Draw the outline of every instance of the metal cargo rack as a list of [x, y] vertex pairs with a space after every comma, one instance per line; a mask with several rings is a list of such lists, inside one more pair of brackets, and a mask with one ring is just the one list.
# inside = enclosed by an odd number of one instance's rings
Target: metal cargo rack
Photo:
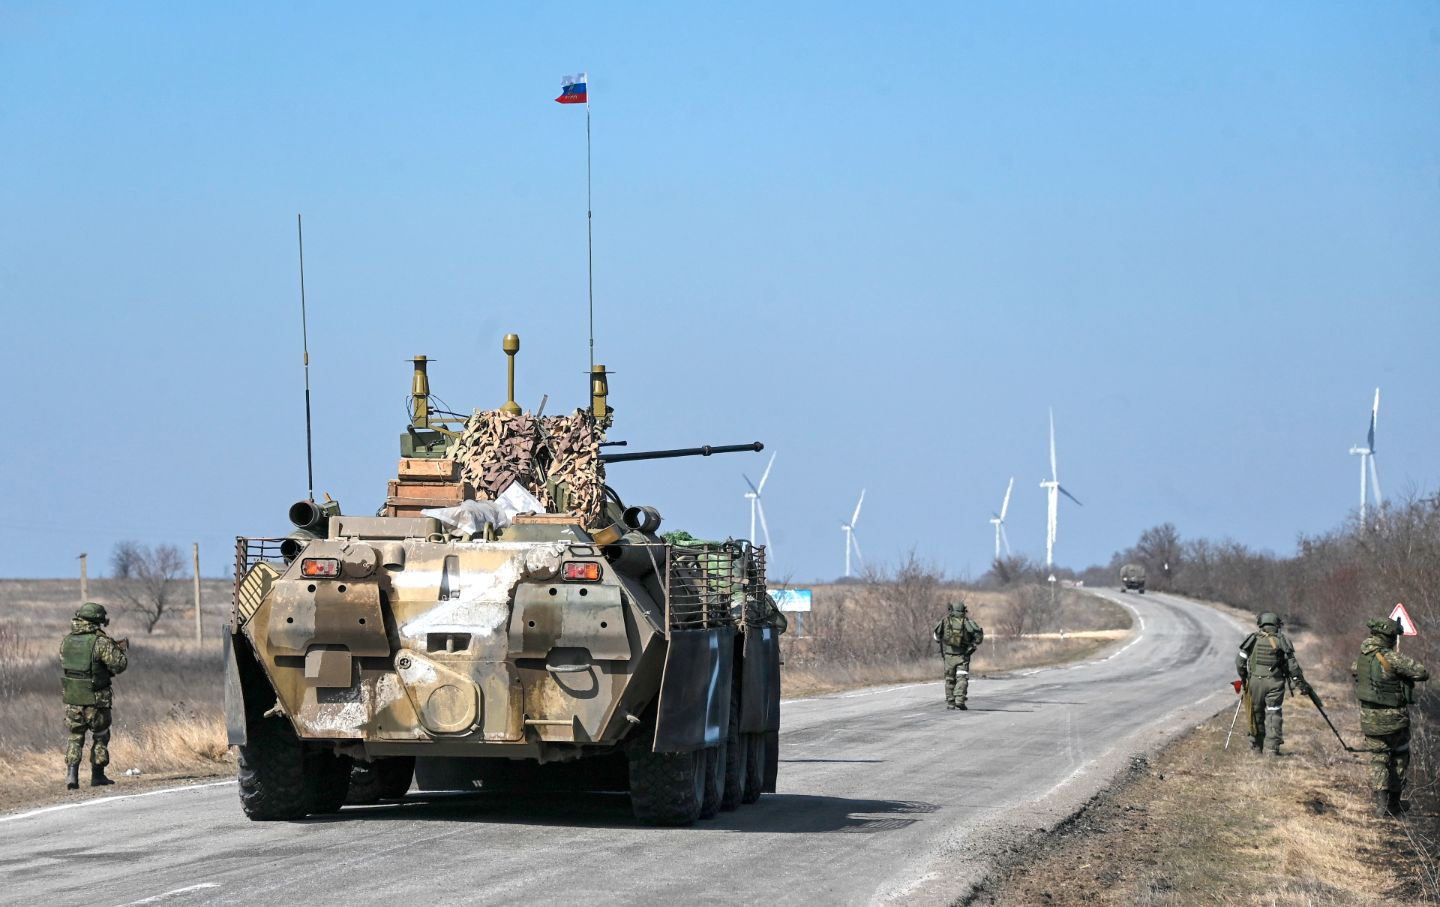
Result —
[[[273, 579], [284, 571], [285, 563], [281, 548], [284, 537], [261, 537], [257, 538], [237, 537], [235, 549], [235, 573], [232, 594], [232, 609], [233, 621], [237, 629], [253, 615]], [[262, 564], [268, 566], [264, 576], [256, 576], [250, 583], [246, 582], [253, 569]]]
[[667, 545], [665, 552], [666, 623], [668, 631], [734, 627], [740, 618], [751, 619], [752, 601], [760, 601], [765, 592], [763, 549], [753, 548], [744, 542], [729, 541], [721, 543]]

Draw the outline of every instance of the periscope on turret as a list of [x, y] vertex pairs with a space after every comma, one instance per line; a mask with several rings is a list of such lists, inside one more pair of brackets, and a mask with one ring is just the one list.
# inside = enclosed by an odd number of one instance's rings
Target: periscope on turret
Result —
[[299, 501], [289, 509], [294, 530], [285, 536], [237, 538], [235, 591], [225, 655], [227, 733], [238, 753], [241, 806], [252, 820], [288, 819], [401, 796], [409, 790], [520, 790], [559, 783], [628, 791], [636, 818], [650, 824], [689, 824], [774, 791], [778, 765], [780, 620], [766, 587], [765, 549], [746, 540], [697, 541], [684, 532], [659, 535], [662, 518], [653, 506], [628, 506], [607, 479], [607, 466], [630, 461], [760, 450], [760, 443], [601, 454], [613, 418], [606, 367], [594, 365], [588, 377], [588, 408], [553, 416], [523, 412], [515, 402], [514, 363], [521, 344], [513, 333], [502, 344], [509, 366], [507, 403], [465, 415], [436, 409], [425, 355], [412, 359], [410, 417], [400, 438], [400, 459], [377, 516], [349, 515], [334, 501]]

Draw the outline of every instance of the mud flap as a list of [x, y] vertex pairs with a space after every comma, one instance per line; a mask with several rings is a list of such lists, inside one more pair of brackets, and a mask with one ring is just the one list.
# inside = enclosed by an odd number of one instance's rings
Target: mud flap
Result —
[[778, 635], [772, 626], [750, 627], [746, 634], [742, 667], [742, 704], [740, 714], [740, 729], [742, 733], [778, 732], [780, 724], [780, 709], [779, 644]]
[[734, 647], [732, 627], [673, 631], [668, 644], [657, 707], [656, 729], [653, 746], [654, 752], [687, 752], [718, 744], [725, 740], [728, 732], [729, 708], [728, 698], [731, 691]]
[[243, 688], [236, 651], [231, 634], [227, 633], [223, 635], [223, 657], [225, 674], [224, 685], [224, 698], [227, 744], [243, 746], [248, 744], [246, 714]]

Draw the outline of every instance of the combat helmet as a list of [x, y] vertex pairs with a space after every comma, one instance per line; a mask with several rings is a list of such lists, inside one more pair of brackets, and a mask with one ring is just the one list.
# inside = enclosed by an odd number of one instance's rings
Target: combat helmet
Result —
[[1271, 612], [1262, 612], [1257, 617], [1256, 624], [1260, 627], [1272, 626], [1278, 629], [1283, 623], [1278, 614]]
[[1373, 633], [1377, 635], [1390, 638], [1392, 643], [1398, 635], [1400, 631], [1400, 625], [1396, 620], [1389, 618], [1370, 619], [1366, 623], [1367, 628]]
[[85, 602], [76, 613], [76, 618], [102, 625], [108, 625], [108, 618], [106, 610], [104, 606], [94, 602]]
[[953, 601], [949, 603], [949, 612], [963, 614], [967, 613], [967, 607], [964, 601], [960, 600], [961, 601]]

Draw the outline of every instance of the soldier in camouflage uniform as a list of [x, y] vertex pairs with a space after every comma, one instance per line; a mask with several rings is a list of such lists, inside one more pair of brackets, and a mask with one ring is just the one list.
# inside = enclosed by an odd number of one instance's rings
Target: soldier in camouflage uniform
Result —
[[1241, 643], [1236, 658], [1236, 667], [1241, 680], [1245, 682], [1245, 694], [1250, 701], [1249, 734], [1252, 751], [1280, 756], [1279, 746], [1283, 743], [1283, 703], [1288, 681], [1302, 694], [1308, 696], [1310, 689], [1296, 660], [1293, 645], [1281, 631], [1283, 623], [1274, 612], [1264, 612], [1257, 616], [1258, 630], [1248, 635]]
[[63, 673], [62, 688], [69, 736], [66, 751], [67, 789], [76, 789], [79, 785], [78, 771], [84, 748], [86, 731], [92, 735], [91, 762], [91, 786], [101, 786], [115, 783], [106, 777], [104, 769], [108, 762], [112, 704], [111, 676], [125, 671], [128, 661], [123, 642], [114, 641], [102, 629], [108, 622], [105, 607], [88, 601], [82, 605], [72, 621], [71, 631], [61, 643], [60, 657]]
[[1401, 793], [1406, 783], [1410, 754], [1410, 725], [1408, 707], [1414, 700], [1414, 682], [1428, 680], [1428, 672], [1423, 664], [1394, 650], [1401, 626], [1389, 618], [1369, 620], [1367, 626], [1371, 633], [1362, 643], [1361, 652], [1351, 668], [1361, 709], [1361, 726], [1366, 748], [1371, 754], [1371, 783], [1377, 815], [1398, 815], [1402, 810]]
[[966, 606], [962, 601], [949, 604], [948, 612], [935, 627], [933, 634], [935, 640], [940, 643], [944, 665], [945, 696], [948, 709], [967, 710], [966, 704], [971, 656], [983, 641], [984, 631], [968, 614]]

